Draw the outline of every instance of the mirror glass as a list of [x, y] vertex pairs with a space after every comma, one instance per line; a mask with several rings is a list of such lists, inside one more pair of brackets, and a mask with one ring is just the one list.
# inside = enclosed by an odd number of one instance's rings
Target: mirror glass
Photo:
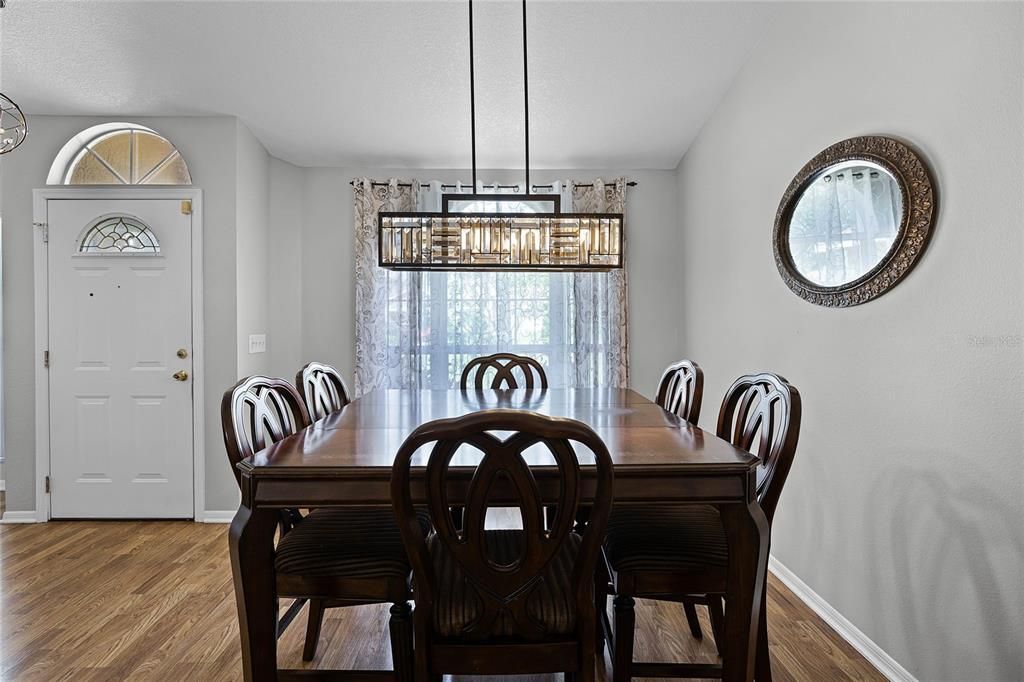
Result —
[[881, 166], [865, 160], [856, 160], [836, 164], [823, 170], [802, 192], [793, 211], [789, 226], [788, 245], [793, 265], [803, 278], [817, 286], [838, 287], [852, 282], [868, 273], [887, 256], [898, 236], [903, 212], [902, 198], [897, 179]]

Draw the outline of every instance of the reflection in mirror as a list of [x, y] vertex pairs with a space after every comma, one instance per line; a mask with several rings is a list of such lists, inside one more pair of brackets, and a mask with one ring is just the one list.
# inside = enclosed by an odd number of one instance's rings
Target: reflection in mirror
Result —
[[867, 160], [855, 160], [833, 165], [823, 170], [802, 192], [793, 211], [789, 227], [788, 245], [793, 264], [800, 275], [813, 284], [826, 287], [841, 286], [852, 282], [868, 273], [885, 259], [897, 238], [902, 218], [903, 206], [899, 185], [895, 177], [882, 167]]

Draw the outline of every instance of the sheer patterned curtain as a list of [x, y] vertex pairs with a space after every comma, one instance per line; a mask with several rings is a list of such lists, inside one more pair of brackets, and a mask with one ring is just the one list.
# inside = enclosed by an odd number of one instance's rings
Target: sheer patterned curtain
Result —
[[356, 342], [355, 394], [359, 395], [376, 388], [399, 387], [420, 387], [421, 361], [418, 341], [423, 327], [422, 290], [423, 272], [386, 270], [378, 266], [378, 211], [414, 211], [421, 191], [418, 183], [401, 182], [394, 178], [382, 183], [366, 178], [358, 178], [353, 182], [354, 206], [356, 308], [355, 312]]
[[[526, 272], [414, 272], [385, 270], [377, 266], [377, 211], [386, 210], [441, 211], [442, 191], [440, 182], [418, 183], [402, 188], [394, 178], [381, 187], [364, 177], [355, 181], [356, 275], [356, 395], [382, 387], [445, 388], [457, 385], [462, 368], [473, 357], [502, 350], [536, 357], [545, 367], [552, 387], [626, 386], [628, 381], [628, 354], [626, 345], [625, 278], [623, 271], [599, 273]], [[561, 194], [563, 207], [583, 212], [623, 212], [625, 181], [606, 185], [599, 179], [593, 186], [556, 182], [551, 192]], [[503, 208], [519, 211], [549, 210], [525, 200]], [[491, 204], [466, 206], [467, 211], [494, 212], [502, 209]], [[480, 185], [477, 192], [498, 193], [496, 186]], [[459, 186], [449, 192], [469, 193], [472, 188]]]
[[[573, 274], [572, 296], [574, 305], [575, 376], [574, 387], [606, 386], [627, 388], [629, 379], [629, 363], [627, 329], [627, 274], [624, 268], [605, 272], [582, 272]], [[573, 211], [580, 213], [625, 213], [626, 178], [619, 178], [607, 184], [600, 177], [592, 183], [572, 184]], [[623, 233], [623, 263], [627, 262], [626, 236], [631, 228], [627, 226]]]

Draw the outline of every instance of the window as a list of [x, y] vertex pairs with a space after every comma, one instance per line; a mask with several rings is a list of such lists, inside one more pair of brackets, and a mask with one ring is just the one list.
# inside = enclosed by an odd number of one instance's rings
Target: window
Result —
[[[360, 177], [355, 183], [356, 269], [356, 393], [381, 388], [445, 388], [457, 385], [464, 365], [471, 357], [503, 351], [532, 356], [544, 365], [551, 387], [583, 388], [628, 386], [625, 270], [601, 272], [445, 271], [394, 270], [378, 266], [379, 211], [386, 210], [442, 211], [445, 191], [440, 181], [401, 185], [396, 178], [383, 183]], [[624, 179], [617, 179], [614, 188], [600, 183], [553, 183], [551, 193], [559, 195], [561, 207], [585, 212], [624, 211]], [[535, 198], [508, 192], [500, 202], [528, 202]], [[515, 208], [538, 211], [540, 207], [521, 204]], [[467, 201], [462, 210], [480, 208]]]
[[91, 254], [104, 253], [131, 255], [160, 253], [160, 245], [155, 235], [150, 228], [139, 219], [129, 215], [113, 215], [100, 218], [87, 228], [78, 248], [79, 253]]
[[76, 136], [62, 149], [54, 163], [48, 180], [49, 184], [82, 185], [189, 185], [192, 181], [186, 162], [171, 142], [153, 130], [133, 124], [119, 123], [95, 126]]
[[[419, 357], [411, 365], [420, 369], [420, 385], [427, 388], [457, 388], [463, 367], [473, 358], [501, 351], [534, 357], [543, 365], [552, 387], [567, 386], [572, 336], [570, 306], [571, 274], [561, 272], [486, 272], [424, 272], [420, 281]], [[511, 200], [507, 202], [468, 201], [451, 207], [462, 212], [550, 212], [550, 202]], [[401, 308], [407, 305], [409, 292], [396, 292], [389, 304], [393, 306], [389, 318], [402, 320]], [[401, 329], [391, 328], [389, 345], [410, 347], [416, 344], [401, 344]]]

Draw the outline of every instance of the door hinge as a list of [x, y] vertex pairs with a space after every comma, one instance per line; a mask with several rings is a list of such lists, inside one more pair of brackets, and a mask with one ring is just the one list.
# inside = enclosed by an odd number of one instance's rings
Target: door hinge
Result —
[[48, 224], [44, 222], [36, 222], [32, 224], [40, 230], [43, 243], [48, 243]]
[[181, 200], [181, 213], [185, 215], [192, 215], [192, 200]]
[[50, 364], [50, 350], [45, 350], [43, 354], [43, 364], [44, 368], [49, 368]]
[[48, 475], [46, 476], [45, 477], [45, 492], [50, 494], [51, 490], [51, 485], [50, 476]]

